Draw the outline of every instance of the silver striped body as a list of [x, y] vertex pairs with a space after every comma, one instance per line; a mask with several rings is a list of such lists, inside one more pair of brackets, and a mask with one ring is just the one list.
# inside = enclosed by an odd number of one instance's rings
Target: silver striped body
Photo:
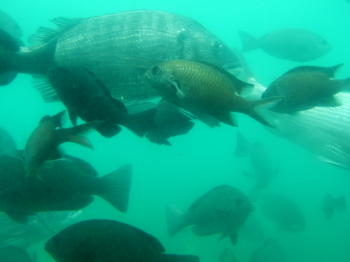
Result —
[[241, 67], [241, 61], [228, 47], [194, 20], [181, 16], [161, 11], [141, 10], [88, 18], [59, 36], [56, 48], [55, 61], [60, 66], [83, 66], [94, 72], [107, 86], [115, 98], [136, 99], [154, 97], [155, 92], [144, 79], [144, 72], [149, 68], [162, 61], [178, 59], [185, 59], [203, 61], [220, 66], [227, 66], [232, 69]]

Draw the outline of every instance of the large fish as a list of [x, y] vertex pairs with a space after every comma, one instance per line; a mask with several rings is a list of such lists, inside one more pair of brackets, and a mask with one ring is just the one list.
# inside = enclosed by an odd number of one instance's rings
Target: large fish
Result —
[[123, 212], [127, 211], [131, 182], [131, 165], [126, 165], [103, 177], [99, 177], [95, 169], [85, 161], [75, 158], [66, 158], [57, 160], [47, 161], [39, 168], [38, 174], [41, 178], [31, 177], [26, 177], [24, 173], [24, 165], [23, 160], [4, 155], [0, 157], [0, 210], [8, 214], [10, 217], [19, 222], [27, 222], [28, 216], [39, 212], [60, 211], [68, 211], [79, 210], [89, 205], [94, 200], [93, 195], [96, 195], [104, 199], [117, 209]]
[[313, 32], [304, 29], [293, 28], [289, 29], [286, 29], [274, 31], [259, 38], [256, 38], [244, 32], [240, 32], [240, 36], [242, 40], [243, 52], [260, 48], [270, 55], [280, 58], [298, 62], [307, 62], [318, 58], [330, 51], [331, 47], [329, 43], [321, 36]]
[[[100, 80], [104, 82], [114, 98], [123, 98], [127, 100], [153, 97], [156, 93], [148, 85], [144, 77], [144, 71], [155, 64], [165, 60], [178, 59], [187, 59], [203, 61], [234, 70], [241, 67], [240, 58], [220, 40], [197, 22], [189, 18], [183, 16], [161, 11], [145, 10], [140, 10], [93, 17], [85, 19], [75, 19], [69, 20], [60, 18], [53, 20], [59, 27], [59, 31], [41, 28], [41, 45], [24, 52], [14, 52], [14, 48], [10, 49], [5, 45], [7, 39], [0, 39], [0, 45], [4, 49], [0, 54], [0, 60], [3, 65], [0, 69], [0, 74], [12, 71], [35, 74], [44, 74], [54, 64], [65, 67], [82, 66], [95, 73]], [[47, 101], [56, 98], [53, 91], [43, 88], [42, 92]], [[7, 82], [13, 80], [9, 78]]]
[[48, 253], [53, 257], [56, 262], [88, 262], [115, 262], [117, 261], [124, 262], [199, 262], [199, 257], [188, 255], [182, 255], [166, 254], [165, 249], [158, 239], [147, 233], [135, 227], [112, 220], [87, 220], [68, 227], [54, 236], [46, 243], [45, 248]]
[[225, 185], [221, 185], [214, 188], [199, 198], [188, 208], [187, 212], [183, 214], [178, 210], [173, 207], [168, 207], [167, 212], [167, 221], [169, 234], [174, 235], [185, 227], [192, 226], [193, 233], [199, 236], [204, 236], [218, 234], [222, 234], [222, 237], [229, 237], [234, 246], [237, 242], [238, 232], [253, 209], [251, 202], [246, 195], [239, 190], [233, 187]]
[[0, 11], [0, 28], [9, 34], [14, 38], [18, 40], [21, 39], [22, 35], [22, 31], [18, 24], [15, 21], [10, 15], [1, 10]]

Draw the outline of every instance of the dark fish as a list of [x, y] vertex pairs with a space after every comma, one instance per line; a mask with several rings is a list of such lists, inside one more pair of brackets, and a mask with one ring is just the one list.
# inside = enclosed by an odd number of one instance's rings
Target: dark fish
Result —
[[54, 236], [46, 243], [45, 248], [48, 253], [58, 262], [66, 262], [70, 261], [79, 262], [116, 262], [114, 261], [126, 262], [199, 262], [199, 257], [188, 255], [175, 255], [165, 254], [165, 250], [161, 243], [156, 238], [145, 232], [139, 229], [129, 225], [115, 221], [109, 220], [87, 220], [70, 226]]
[[234, 126], [237, 126], [230, 113], [233, 112], [240, 112], [246, 114], [265, 125], [271, 126], [266, 120], [256, 112], [255, 107], [278, 100], [278, 98], [268, 98], [267, 100], [251, 101], [246, 100], [239, 95], [240, 92], [251, 84], [242, 81], [220, 68], [209, 64], [183, 60], [174, 60], [161, 63], [149, 69], [146, 73], [146, 77], [161, 96], [167, 101], [187, 110], [201, 118], [201, 115], [210, 116], [221, 122]]
[[264, 241], [264, 243], [253, 252], [249, 261], [250, 262], [284, 262], [288, 261], [287, 258], [286, 252], [278, 242], [272, 239], [267, 239], [269, 240]]
[[256, 38], [244, 32], [240, 32], [240, 36], [242, 41], [243, 51], [248, 51], [260, 48], [270, 55], [279, 58], [299, 62], [307, 62], [318, 58], [329, 52], [331, 48], [330, 44], [321, 36], [310, 31], [302, 29], [285, 29], [283, 30], [275, 31], [265, 35], [260, 38]]
[[306, 226], [306, 220], [304, 215], [297, 203], [285, 196], [276, 194], [270, 194], [263, 197], [261, 206], [263, 214], [268, 218], [278, 225], [281, 230], [295, 232], [304, 230]]
[[17, 24], [11, 16], [4, 12], [5, 11], [0, 10], [0, 29], [6, 32], [12, 36], [14, 38], [18, 40], [20, 40], [22, 36], [22, 31], [18, 24]]
[[249, 157], [250, 162], [253, 172], [244, 171], [246, 175], [254, 179], [256, 183], [253, 191], [259, 191], [262, 189], [266, 188], [277, 175], [279, 171], [279, 168], [277, 168], [275, 162], [271, 157], [266, 147], [261, 143], [257, 142], [252, 144], [239, 132], [237, 132], [237, 136], [236, 149], [235, 153], [237, 157], [241, 157], [245, 156]]
[[0, 214], [0, 247], [3, 247], [13, 245], [19, 247], [26, 248], [30, 246], [38, 243], [48, 239], [52, 235], [73, 222], [79, 215], [82, 211], [67, 212], [69, 211], [59, 211], [55, 212], [41, 213], [34, 216], [29, 217], [26, 224], [16, 222], [9, 217], [5, 213]]
[[90, 141], [86, 138], [78, 135], [81, 133], [86, 131], [94, 126], [96, 124], [90, 123], [84, 124], [70, 128], [57, 128], [61, 126], [61, 119], [64, 112], [63, 111], [53, 116], [46, 116], [42, 118], [39, 124], [29, 137], [24, 150], [24, 157], [28, 176], [32, 176], [36, 175], [36, 172], [40, 166], [45, 160], [52, 159], [57, 159], [61, 157], [61, 154], [58, 149], [59, 145], [65, 142], [73, 142], [87, 147], [92, 148]]
[[271, 84], [262, 95], [263, 98], [277, 96], [282, 98], [281, 101], [272, 109], [278, 112], [289, 113], [291, 114], [302, 110], [306, 110], [318, 106], [324, 106], [335, 107], [341, 104], [335, 99], [334, 95], [349, 88], [350, 82], [350, 78], [342, 80], [337, 80], [333, 79], [336, 72], [342, 64], [331, 67], [326, 67], [304, 66], [295, 68], [287, 72], [273, 82]]
[[18, 154], [17, 148], [15, 143], [11, 135], [4, 129], [0, 128], [0, 155], [6, 155], [13, 156], [17, 156]]
[[236, 262], [239, 260], [237, 260], [236, 256], [232, 250], [233, 249], [228, 248], [225, 248], [221, 253], [219, 257], [218, 262]]
[[29, 255], [24, 249], [18, 247], [12, 246], [6, 246], [8, 247], [4, 247], [0, 248], [0, 261], [3, 262], [33, 262], [32, 258]]
[[24, 166], [22, 160], [3, 155], [0, 159], [0, 210], [7, 213], [13, 219], [20, 222], [25, 222], [28, 216], [38, 212], [79, 210], [89, 205], [94, 200], [92, 195], [96, 195], [107, 201], [113, 206], [123, 212], [127, 211], [131, 179], [131, 166], [127, 165], [103, 177], [98, 177], [95, 169], [85, 161], [73, 157], [56, 160], [46, 161], [38, 170], [38, 177], [26, 177], [24, 171]]
[[202, 196], [191, 205], [185, 214], [172, 207], [169, 207], [167, 211], [167, 221], [169, 234], [174, 235], [182, 229], [188, 226], [192, 226], [193, 233], [199, 236], [203, 236], [217, 234], [222, 234], [222, 237], [230, 237], [231, 242], [235, 245], [237, 241], [238, 233], [239, 229], [243, 224], [253, 209], [251, 202], [242, 192], [237, 189], [230, 186], [222, 185], [224, 186], [218, 186]]
[[[156, 63], [172, 59], [188, 59], [208, 62], [230, 69], [235, 69], [241, 66], [239, 57], [220, 40], [197, 22], [189, 18], [167, 12], [150, 10], [138, 10], [94, 17], [83, 19], [71, 19], [57, 18], [52, 21], [60, 28], [56, 31], [46, 28], [41, 28], [39, 37], [42, 44], [25, 53], [21, 52], [15, 53], [6, 48], [0, 56], [2, 67], [0, 73], [12, 71], [34, 74], [46, 74], [47, 70], [54, 64], [58, 66], [69, 67], [82, 66], [96, 74], [111, 92], [113, 97], [119, 99], [131, 100], [147, 98], [156, 96], [156, 92], [150, 87], [144, 77], [144, 72]], [[49, 101], [58, 98], [43, 87], [42, 92], [45, 99]]]
[[160, 144], [171, 145], [168, 139], [171, 137], [179, 135], [188, 133], [193, 127], [194, 123], [191, 118], [187, 116], [180, 112], [178, 108], [172, 104], [165, 101], [161, 101], [158, 105], [155, 113], [152, 119], [151, 118], [148, 122], [150, 125], [146, 134], [146, 137], [151, 141], [155, 143]]
[[334, 213], [334, 212], [341, 211], [345, 211], [346, 209], [346, 200], [344, 196], [334, 197], [332, 195], [328, 194], [327, 193], [323, 199], [322, 206], [322, 208], [326, 219], [330, 219], [333, 217]]

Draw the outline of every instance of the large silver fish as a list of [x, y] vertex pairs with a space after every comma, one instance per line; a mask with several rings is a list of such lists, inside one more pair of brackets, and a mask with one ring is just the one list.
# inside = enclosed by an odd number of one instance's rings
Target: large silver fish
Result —
[[[14, 53], [9, 50], [11, 59], [4, 61], [0, 74], [9, 71], [14, 71], [35, 74], [45, 74], [48, 67], [54, 64], [65, 67], [82, 66], [95, 73], [100, 80], [104, 82], [114, 98], [137, 99], [155, 96], [155, 92], [144, 79], [144, 72], [155, 64], [167, 60], [186, 59], [206, 62], [233, 70], [240, 67], [240, 59], [225, 44], [196, 21], [183, 16], [161, 11], [140, 10], [100, 16], [84, 19], [74, 19], [70, 20], [61, 18], [53, 20], [60, 30], [56, 32], [52, 29], [42, 28], [38, 31], [42, 34], [40, 38], [42, 45], [26, 52], [20, 52]], [[49, 89], [41, 88], [42, 93], [47, 100], [53, 99], [54, 95]], [[0, 54], [0, 61], [4, 60], [4, 56]], [[14, 50], [14, 46], [9, 46]]]

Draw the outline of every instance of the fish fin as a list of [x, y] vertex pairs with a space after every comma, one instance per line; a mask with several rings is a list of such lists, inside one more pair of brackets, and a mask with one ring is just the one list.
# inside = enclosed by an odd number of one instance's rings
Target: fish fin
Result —
[[331, 96], [327, 97], [329, 96], [325, 97], [321, 99], [320, 100], [318, 104], [318, 106], [329, 107], [336, 107], [341, 106], [340, 100], [339, 102], [334, 96]]
[[63, 110], [53, 116], [50, 117], [50, 122], [53, 122], [54, 123], [56, 127], [62, 127], [62, 119], [65, 113], [65, 110]]
[[71, 142], [88, 148], [93, 149], [93, 146], [89, 139], [83, 136], [76, 135], [72, 135], [68, 137], [67, 142]]
[[317, 72], [325, 74], [330, 78], [333, 78], [338, 70], [345, 64], [337, 64], [337, 65], [329, 67], [310, 66], [302, 66], [296, 67], [286, 72], [284, 75], [286, 75], [290, 73], [298, 72], [311, 71]]
[[121, 127], [117, 124], [113, 123], [107, 121], [96, 127], [96, 131], [100, 133], [102, 136], [107, 137], [107, 138], [112, 137], [116, 135], [121, 131]]
[[14, 63], [12, 61], [16, 55], [16, 52], [20, 51], [19, 50], [19, 46], [17, 41], [9, 34], [3, 30], [0, 29], [0, 61], [1, 65], [0, 70], [0, 85], [6, 85], [13, 81], [16, 77], [17, 73], [13, 67], [12, 63]]
[[58, 138], [59, 144], [66, 142], [72, 142], [89, 148], [93, 148], [92, 144], [91, 143], [87, 137], [81, 136], [81, 134], [86, 132], [93, 128], [95, 128], [102, 123], [100, 121], [96, 121], [94, 122], [89, 122], [84, 124], [69, 128], [64, 128], [56, 130], [56, 134]]
[[141, 137], [145, 135], [154, 125], [154, 117], [156, 113], [156, 108], [152, 108], [142, 112], [131, 114], [130, 114], [124, 122], [123, 125], [137, 135]]
[[32, 45], [41, 45], [49, 42], [55, 39], [63, 33], [65, 32], [79, 23], [83, 19], [71, 19], [59, 17], [51, 20], [57, 27], [56, 29], [45, 27], [40, 27], [34, 34], [29, 37], [28, 42]]
[[238, 235], [236, 231], [232, 232], [231, 232], [230, 236], [230, 240], [232, 244], [232, 245], [236, 245], [238, 240]]
[[24, 224], [28, 222], [28, 218], [29, 214], [28, 213], [20, 212], [11, 212], [9, 211], [5, 213], [10, 217], [10, 218], [19, 223]]
[[99, 196], [107, 201], [114, 207], [122, 212], [126, 212], [128, 209], [129, 198], [131, 186], [132, 176], [132, 165], [128, 164], [130, 165], [125, 165], [113, 172], [100, 178], [100, 187], [97, 194]]
[[257, 121], [264, 125], [269, 127], [274, 128], [274, 126], [270, 123], [262, 116], [255, 110], [257, 109], [255, 108], [264, 106], [265, 107], [269, 107], [274, 105], [282, 99], [279, 97], [270, 97], [272, 98], [267, 98], [251, 102], [251, 105], [250, 110], [249, 108], [247, 112], [243, 112], [245, 113]]
[[199, 262], [200, 260], [198, 256], [190, 255], [181, 255], [167, 254], [163, 254], [162, 253], [160, 262]]
[[237, 125], [237, 124], [234, 118], [230, 112], [225, 112], [227, 113], [217, 114], [216, 113], [215, 117], [222, 122], [231, 126], [232, 126], [236, 127]]
[[183, 92], [181, 88], [181, 86], [179, 82], [175, 80], [172, 80], [170, 83], [175, 90], [176, 90], [176, 94], [179, 99], [184, 99], [186, 96]]
[[50, 84], [49, 80], [46, 76], [38, 75], [34, 75], [33, 78], [33, 82], [34, 86], [39, 92], [44, 101], [48, 103], [51, 102], [53, 102], [59, 100], [59, 98], [56, 91], [52, 85]]
[[182, 229], [187, 226], [187, 221], [186, 221], [184, 213], [176, 207], [171, 205], [168, 205], [166, 209], [166, 218], [168, 233], [171, 236], [175, 235], [177, 233]]
[[242, 31], [239, 31], [239, 35], [241, 39], [242, 45], [242, 51], [244, 52], [252, 50], [259, 48], [260, 42], [259, 44], [259, 39], [254, 37], [249, 34]]
[[249, 155], [251, 149], [251, 145], [248, 140], [244, 137], [240, 131], [237, 131], [236, 141], [235, 156], [238, 157], [245, 157]]

